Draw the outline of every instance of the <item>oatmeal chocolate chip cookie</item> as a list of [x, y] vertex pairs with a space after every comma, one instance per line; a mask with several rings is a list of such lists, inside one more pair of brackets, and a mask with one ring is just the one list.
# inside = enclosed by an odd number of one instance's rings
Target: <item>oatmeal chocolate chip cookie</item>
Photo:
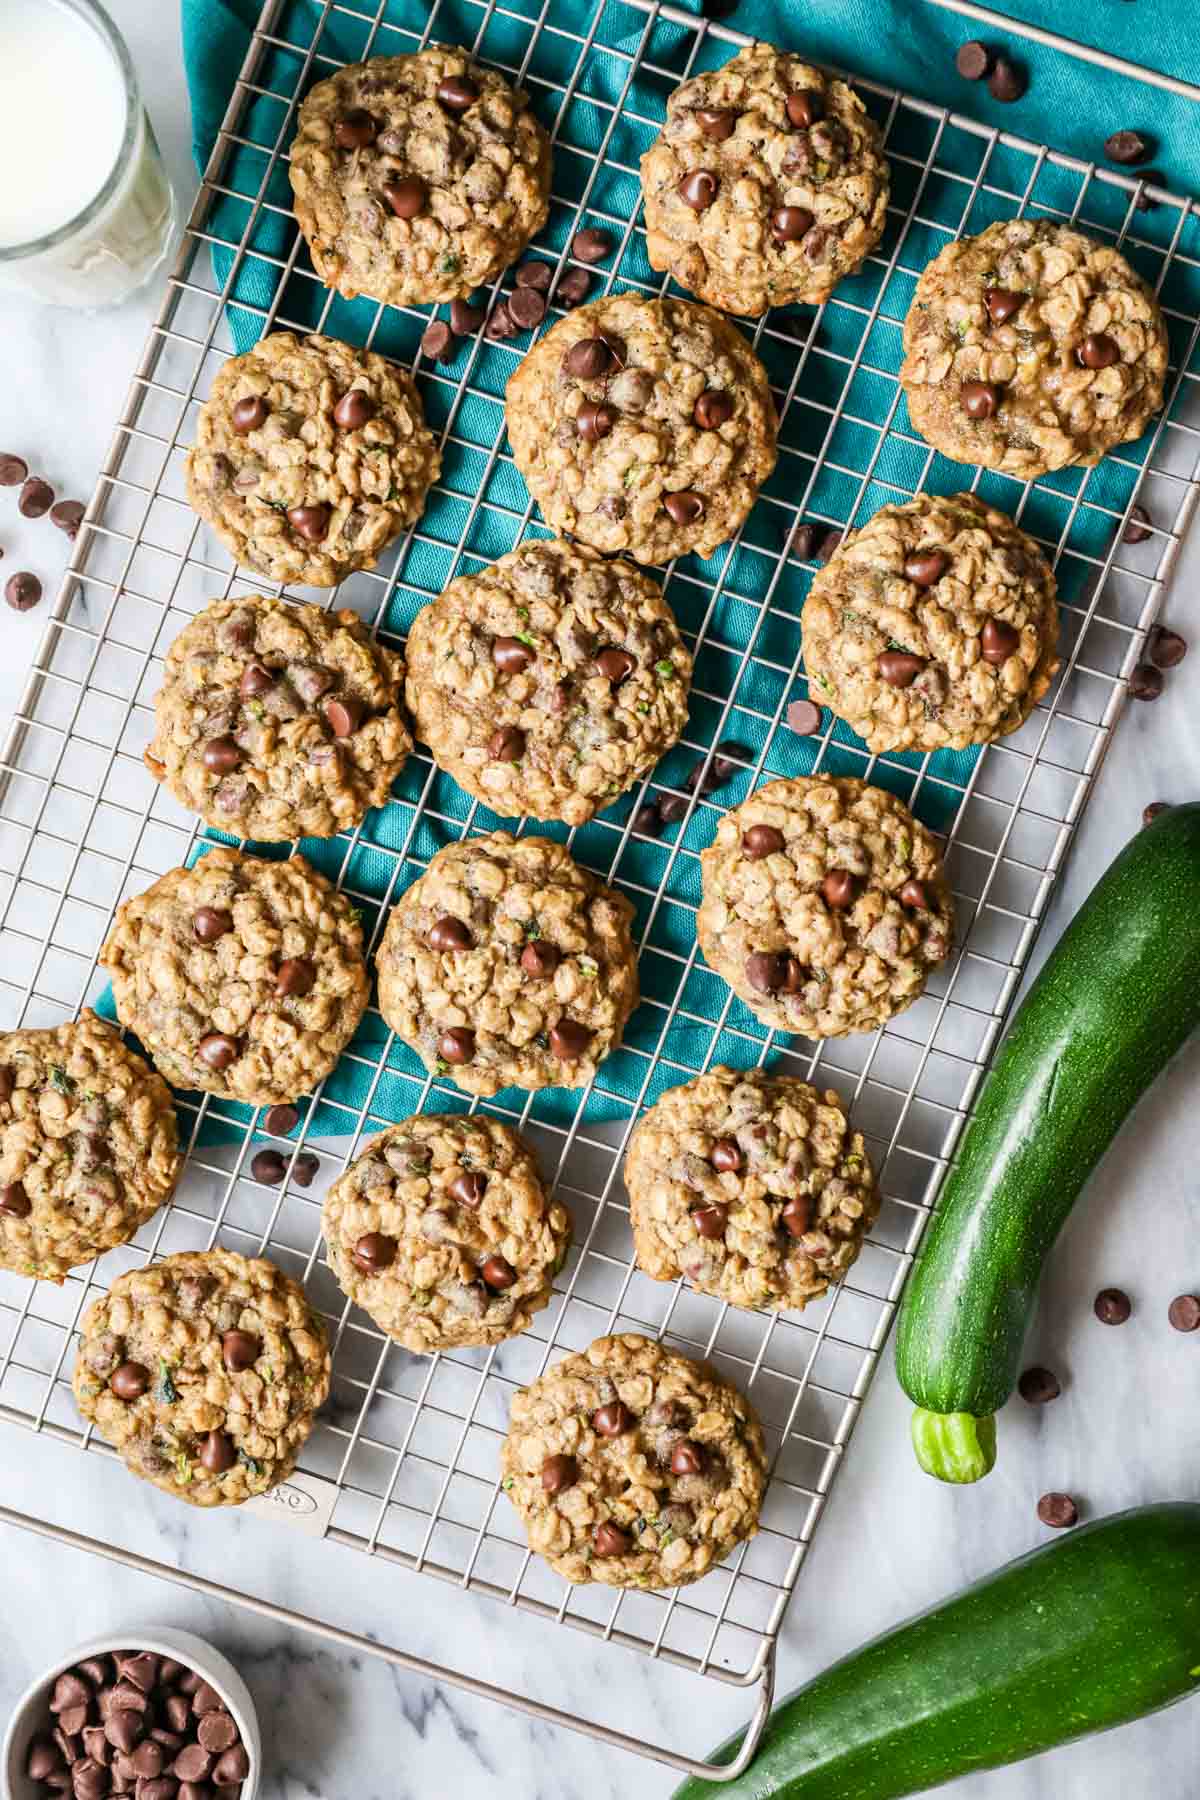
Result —
[[836, 1091], [820, 1092], [796, 1076], [718, 1066], [683, 1085], [666, 1090], [634, 1129], [624, 1165], [638, 1265], [651, 1278], [669, 1281], [686, 1274], [695, 1289], [738, 1306], [800, 1310], [847, 1274], [879, 1209], [879, 1194], [861, 1134], [853, 1131]]
[[289, 166], [297, 218], [320, 279], [350, 299], [361, 293], [395, 307], [450, 301], [490, 282], [517, 257], [547, 219], [551, 164], [549, 139], [529, 108], [526, 94], [455, 46], [435, 44], [416, 54], [378, 57], [342, 68], [314, 86], [302, 104]]
[[686, 301], [619, 292], [578, 308], [553, 327], [529, 352], [507, 383], [506, 422], [514, 458], [548, 524], [605, 553], [626, 552], [639, 562], [662, 563], [690, 551], [707, 558], [741, 526], [776, 461], [777, 420], [765, 370], [734, 324], [712, 310]]
[[421, 399], [410, 375], [376, 354], [355, 349], [332, 337], [276, 332], [222, 366], [199, 413], [195, 443], [184, 465], [188, 500], [241, 563], [278, 582], [331, 586], [355, 570], [375, 568], [378, 552], [423, 513], [428, 488], [440, 473], [440, 450], [425, 423]]
[[1007, 515], [966, 492], [948, 499], [923, 493], [908, 504], [883, 507], [862, 529], [848, 536], [815, 578], [800, 617], [805, 669], [815, 692], [876, 751], [958, 749], [990, 741], [1019, 727], [1047, 690], [1057, 670], [1058, 615], [1055, 576], [1039, 548]]
[[559, 540], [526, 542], [478, 574], [461, 576], [418, 614], [408, 636], [406, 697], [418, 738], [430, 745], [435, 761], [470, 793], [497, 812], [581, 824], [644, 776], [677, 740], [686, 724], [692, 661], [658, 585], [629, 563], [607, 560], [591, 550]]
[[384, 804], [413, 744], [400, 705], [404, 668], [402, 658], [374, 642], [356, 614], [255, 596], [215, 601], [184, 628], [167, 651], [163, 684], [155, 699], [156, 731], [143, 757], [149, 770], [180, 802], [218, 830], [266, 841], [332, 836], [358, 825], [369, 806]]
[[629, 931], [634, 908], [624, 896], [575, 863], [563, 845], [538, 836], [521, 838], [499, 831], [449, 844], [440, 851], [392, 910], [377, 956], [379, 1007], [386, 1022], [432, 1072], [450, 1075], [459, 1088], [488, 1097], [503, 1088], [582, 1087], [592, 1080], [601, 1061], [614, 1048], [638, 999], [636, 959]]
[[140, 1056], [129, 1050], [113, 1026], [86, 1009], [78, 1019], [52, 1029], [24, 1029], [0, 1034], [0, 1267], [60, 1284], [70, 1269], [129, 1239], [172, 1194], [181, 1168], [174, 1108], [168, 1087]]
[[1162, 405], [1169, 344], [1155, 294], [1118, 251], [1062, 224], [1043, 219], [1020, 218], [996, 222], [979, 235], [949, 243], [922, 272], [904, 327], [901, 377], [914, 427], [931, 445], [955, 461], [981, 464], [1027, 480], [1068, 464], [1096, 464], [1107, 451], [1142, 434], [1149, 419]]
[[503, 1486], [525, 1526], [530, 1547], [569, 1581], [655, 1589], [691, 1583], [757, 1531], [768, 1468], [762, 1430], [750, 1403], [712, 1367], [635, 1333], [598, 1338], [585, 1352], [569, 1355], [513, 1397], [509, 1432], [501, 1452]]
[[219, 1249], [176, 1254], [121, 1275], [84, 1316], [72, 1385], [79, 1411], [117, 1449], [130, 1471], [174, 1496], [200, 1506], [232, 1505], [267, 1491], [288, 1477], [329, 1389], [330, 1357], [323, 1323], [310, 1308], [301, 1287], [270, 1262]]
[[430, 1353], [453, 1347], [491, 1345], [520, 1333], [550, 1300], [553, 1277], [564, 1261], [572, 1233], [567, 1209], [549, 1198], [532, 1152], [510, 1126], [482, 1115], [426, 1115], [402, 1121], [377, 1138], [332, 1187], [324, 1204], [323, 1227], [330, 1264], [341, 1287], [392, 1338], [412, 1351]]
[[300, 856], [274, 863], [231, 848], [213, 848], [191, 868], [177, 868], [120, 907], [99, 961], [109, 972], [119, 1019], [142, 1040], [159, 1070], [176, 1085], [254, 1104], [285, 1103], [308, 1091], [330, 1072], [361, 1019], [369, 994], [359, 919], [350, 902]]
[[713, 843], [701, 856], [703, 897], [697, 916], [698, 939], [706, 960], [756, 1016], [773, 1029], [821, 1038], [874, 1029], [919, 997], [930, 972], [947, 958], [952, 947], [953, 905], [935, 841], [894, 794], [855, 778], [813, 776], [771, 781], [722, 819]]
[[710, 304], [741, 314], [760, 314], [773, 305], [824, 302], [841, 278], [856, 271], [884, 232], [890, 175], [877, 129], [853, 89], [796, 56], [760, 42], [740, 51], [722, 67], [692, 77], [670, 96], [663, 130], [641, 160], [649, 263]]

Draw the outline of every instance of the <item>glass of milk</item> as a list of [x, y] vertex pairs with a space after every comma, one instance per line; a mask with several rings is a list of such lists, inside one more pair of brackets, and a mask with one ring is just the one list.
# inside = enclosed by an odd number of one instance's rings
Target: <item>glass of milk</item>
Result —
[[129, 52], [111, 20], [96, 0], [0, 0], [0, 227], [0, 285], [55, 304], [90, 310], [117, 304], [139, 287], [164, 258], [175, 226], [174, 202], [152, 131], [141, 104]]

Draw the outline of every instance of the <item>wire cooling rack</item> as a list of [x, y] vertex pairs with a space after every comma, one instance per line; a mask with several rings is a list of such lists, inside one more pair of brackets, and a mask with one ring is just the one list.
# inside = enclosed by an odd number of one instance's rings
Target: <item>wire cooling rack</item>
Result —
[[[822, 308], [770, 314], [752, 328], [782, 412], [780, 466], [738, 540], [708, 563], [675, 564], [666, 590], [698, 659], [685, 743], [637, 794], [570, 838], [575, 854], [635, 900], [643, 992], [626, 1047], [581, 1097], [503, 1095], [488, 1106], [526, 1131], [575, 1218], [575, 1245], [548, 1310], [513, 1344], [422, 1359], [391, 1345], [343, 1300], [319, 1252], [321, 1192], [370, 1134], [411, 1111], [468, 1104], [393, 1042], [374, 1010], [292, 1138], [282, 1186], [251, 1179], [252, 1144], [269, 1142], [261, 1116], [196, 1095], [179, 1098], [189, 1163], [176, 1199], [127, 1246], [57, 1287], [0, 1274], [0, 1417], [104, 1455], [69, 1399], [73, 1331], [88, 1300], [121, 1270], [158, 1253], [216, 1243], [269, 1256], [305, 1282], [335, 1341], [334, 1394], [273, 1517], [299, 1512], [335, 1540], [716, 1679], [760, 1687], [745, 1760], [767, 1713], [780, 1622], [846, 1447], [932, 1199], [1015, 988], [1196, 499], [1200, 242], [1191, 203], [867, 81], [855, 83], [885, 133], [894, 182], [887, 236], [867, 265]], [[676, 82], [748, 41], [734, 31], [644, 0], [600, 6], [586, 29], [551, 0], [342, 3], [268, 0], [4, 754], [0, 800], [0, 1026], [57, 1024], [103, 993], [95, 959], [119, 901], [194, 853], [206, 834], [148, 779], [140, 762], [165, 645], [214, 596], [263, 587], [236, 572], [184, 503], [180, 466], [212, 374], [247, 329], [325, 329], [413, 362], [446, 455], [442, 480], [421, 523], [371, 571], [316, 599], [355, 607], [390, 642], [452, 573], [505, 551], [531, 528], [532, 507], [503, 445], [502, 385], [529, 343], [467, 339], [453, 364], [432, 366], [416, 350], [428, 314], [333, 300], [314, 278], [279, 184], [299, 95], [347, 55], [410, 51], [437, 37], [466, 44], [525, 84], [555, 140], [555, 201], [540, 252], [561, 271], [578, 225], [600, 225], [617, 243], [593, 283], [656, 290], [637, 210], [636, 167]], [[825, 713], [820, 737], [801, 743], [783, 723], [788, 700], [805, 694], [795, 618], [812, 570], [786, 549], [798, 516], [842, 527], [921, 489], [969, 486], [1004, 505], [1054, 556], [1063, 600], [1063, 675], [1023, 729], [977, 757], [871, 756]], [[896, 384], [902, 322], [919, 268], [950, 238], [1017, 211], [1069, 219], [1122, 247], [1158, 289], [1172, 338], [1168, 407], [1139, 446], [1028, 486], [946, 464], [911, 433]], [[924, 998], [879, 1034], [814, 1044], [769, 1036], [697, 958], [694, 927], [697, 860], [721, 813], [766, 776], [809, 766], [882, 781], [944, 835], [959, 916], [958, 953]], [[760, 1535], [699, 1584], [666, 1595], [567, 1587], [529, 1555], [495, 1473], [511, 1393], [563, 1352], [619, 1329], [643, 1330], [711, 1358], [754, 1398], [774, 1464]], [[867, 1137], [886, 1195], [881, 1217], [848, 1281], [802, 1315], [743, 1312], [645, 1278], [634, 1267], [620, 1164], [628, 1133], [649, 1098], [718, 1060], [751, 1064], [768, 1057], [843, 1093]], [[417, 753], [381, 815], [313, 852], [363, 908], [376, 942], [389, 904], [444, 841], [495, 824]], [[219, 1595], [689, 1770], [708, 1765], [474, 1679], [99, 1541], [0, 1509], [4, 1518]], [[644, 796], [684, 798], [688, 816], [656, 841], [630, 823]], [[715, 793], [692, 793], [685, 772], [728, 742], [732, 777]], [[314, 1144], [321, 1164], [311, 1187], [294, 1180], [293, 1153]], [[1153, 522], [1126, 542], [1135, 505]]]

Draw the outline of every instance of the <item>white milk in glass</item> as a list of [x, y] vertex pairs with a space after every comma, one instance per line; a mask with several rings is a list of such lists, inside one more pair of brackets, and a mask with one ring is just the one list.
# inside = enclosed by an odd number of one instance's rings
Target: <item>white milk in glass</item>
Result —
[[0, 283], [56, 303], [92, 308], [120, 301], [144, 281], [166, 251], [173, 224], [172, 199], [153, 136], [135, 92], [131, 70], [119, 61], [114, 29], [90, 0], [0, 0], [0, 249]]

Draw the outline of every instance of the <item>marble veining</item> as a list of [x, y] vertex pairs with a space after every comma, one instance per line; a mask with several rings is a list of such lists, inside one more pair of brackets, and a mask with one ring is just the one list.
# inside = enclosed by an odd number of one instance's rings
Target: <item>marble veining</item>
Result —
[[[1195, 1497], [1200, 1479], [1200, 1340], [1170, 1330], [1165, 1307], [1177, 1291], [1200, 1288], [1200, 1115], [1194, 1106], [1200, 1051], [1195, 1044], [1158, 1085], [1090, 1188], [1051, 1260], [1029, 1351], [1063, 1377], [1062, 1399], [1037, 1412], [1014, 1400], [1003, 1413], [998, 1470], [980, 1488], [955, 1493], [920, 1476], [907, 1446], [907, 1408], [886, 1355], [786, 1623], [779, 1660], [781, 1693], [872, 1634], [1048, 1537], [1033, 1513], [1040, 1492], [1066, 1487], [1090, 1516], [1151, 1499]], [[269, 1760], [263, 1800], [439, 1800], [503, 1792], [531, 1800], [664, 1800], [675, 1784], [669, 1771], [294, 1630], [8, 1528], [0, 1528], [0, 1718], [33, 1673], [73, 1641], [124, 1622], [174, 1623], [213, 1638], [240, 1666], [258, 1702]], [[198, 1516], [128, 1479], [119, 1467], [0, 1425], [0, 1503], [116, 1539], [170, 1563], [268, 1594], [275, 1600], [643, 1735], [702, 1753], [750, 1712], [748, 1692], [697, 1679], [356, 1554], [253, 1519]], [[158, 295], [92, 320], [6, 301], [0, 345], [0, 448], [19, 451], [65, 495], [87, 496]], [[1154, 799], [1181, 800], [1200, 791], [1200, 648], [1154, 706], [1133, 706], [1120, 728], [1041, 941], [1047, 945]], [[952, 1791], [963, 1800], [1124, 1800], [1152, 1780], [1158, 1800], [1194, 1800], [1200, 1748], [1200, 1705], [1195, 1704], [1025, 1765], [966, 1780]], [[107, 0], [134, 49], [158, 135], [181, 191], [190, 195], [187, 101], [178, 57], [176, 8]], [[37, 568], [51, 593], [67, 544], [46, 522], [21, 521], [8, 495], [0, 506], [4, 569]], [[5, 612], [5, 653], [0, 662], [0, 716], [7, 720], [43, 626], [46, 607], [25, 616]], [[1116, 1331], [1094, 1321], [1090, 1299], [1105, 1284], [1123, 1285], [1136, 1300], [1133, 1321]], [[1182, 558], [1166, 617], [1188, 634], [1200, 541]]]

